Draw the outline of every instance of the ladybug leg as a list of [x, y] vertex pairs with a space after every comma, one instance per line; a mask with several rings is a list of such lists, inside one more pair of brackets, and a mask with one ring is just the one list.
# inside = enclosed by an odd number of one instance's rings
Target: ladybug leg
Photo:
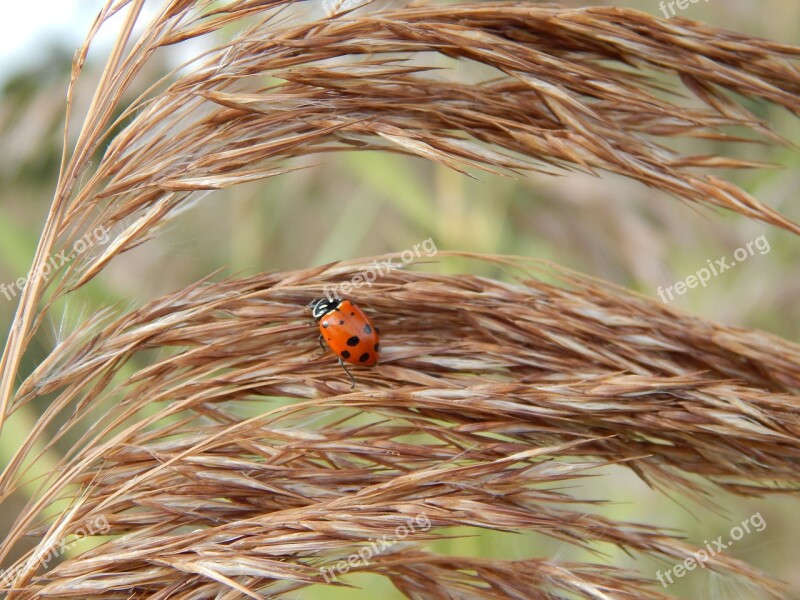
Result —
[[347, 374], [350, 379], [351, 383], [351, 391], [355, 388], [356, 382], [354, 378], [344, 363], [341, 359], [339, 359], [339, 363]]
[[323, 335], [319, 333], [318, 340], [323, 355], [326, 351], [325, 347], [323, 344]]

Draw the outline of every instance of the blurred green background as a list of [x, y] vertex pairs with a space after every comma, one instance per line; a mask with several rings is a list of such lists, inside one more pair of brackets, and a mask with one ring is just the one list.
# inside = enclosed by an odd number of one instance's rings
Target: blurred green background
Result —
[[[657, 299], [656, 288], [669, 286], [762, 235], [768, 240], [770, 252], [756, 255], [671, 303], [694, 314], [729, 324], [760, 328], [800, 343], [800, 238], [733, 214], [690, 205], [614, 175], [598, 179], [574, 173], [559, 177], [500, 178], [476, 172], [476, 181], [419, 159], [372, 153], [344, 153], [299, 159], [294, 165], [314, 165], [307, 170], [209, 195], [165, 229], [159, 237], [118, 259], [38, 334], [22, 370], [27, 373], [47, 354], [62, 330], [96, 309], [113, 303], [136, 304], [186, 285], [220, 268], [227, 274], [301, 268], [331, 261], [407, 249], [431, 236], [439, 249], [511, 254], [542, 258], [622, 285]], [[0, 282], [11, 282], [26, 274], [46, 215], [59, 164], [66, 84], [76, 40], [49, 40], [39, 60], [4, 75], [0, 109]], [[682, 530], [693, 543], [728, 534], [729, 529], [758, 511], [765, 518], [766, 530], [748, 535], [726, 551], [800, 588], [798, 504], [791, 498], [745, 499], [713, 493], [725, 512], [716, 516], [682, 498], [653, 493], [626, 469], [609, 469], [606, 476], [584, 480], [575, 495], [612, 501], [599, 511], [616, 519], [644, 522]], [[779, 163], [782, 169], [721, 173], [767, 204], [799, 222], [800, 152], [768, 145], [735, 147], [710, 142], [691, 142], [694, 153], [719, 153]], [[800, 3], [795, 0], [711, 0], [694, 4], [679, 13], [714, 25], [800, 45]], [[542, 536], [468, 532], [471, 537], [439, 542], [433, 547], [445, 553], [512, 558], [535, 556], [581, 560], [599, 559]], [[684, 598], [759, 598], [758, 594], [734, 581], [694, 570], [666, 591]], [[311, 588], [290, 597], [319, 600], [399, 597], [387, 582], [373, 576], [348, 576], [346, 580], [362, 589]], [[0, 461], [5, 462], [38, 414], [31, 408], [15, 417], [15, 428], [5, 428], [0, 443]], [[791, 141], [800, 142], [800, 121], [781, 109], [764, 105], [755, 109]], [[638, 566], [648, 578], [672, 565], [638, 562], [607, 548], [609, 563]], [[497, 275], [472, 262], [448, 261], [446, 265], [419, 266]], [[6, 333], [17, 302], [0, 296], [0, 321]], [[657, 0], [614, 2], [660, 15]], [[168, 71], [168, 63], [153, 66], [153, 74]], [[469, 77], [468, 67], [459, 67], [454, 77]], [[3, 532], [13, 515], [0, 515]], [[78, 102], [85, 102], [92, 90], [83, 90]], [[572, 2], [569, 6], [610, 3]], [[93, 12], [100, 3], [86, 2]]]

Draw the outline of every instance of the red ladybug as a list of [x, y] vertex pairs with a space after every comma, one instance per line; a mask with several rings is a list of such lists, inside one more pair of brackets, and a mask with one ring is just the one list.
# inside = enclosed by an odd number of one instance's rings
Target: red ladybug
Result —
[[339, 361], [351, 381], [351, 389], [355, 388], [355, 380], [344, 363], [370, 367], [378, 364], [380, 349], [378, 330], [363, 311], [356, 305], [348, 300], [331, 300], [323, 298], [312, 302], [312, 314], [318, 323], [320, 331], [319, 342], [324, 352], [323, 338], [332, 351], [339, 357]]

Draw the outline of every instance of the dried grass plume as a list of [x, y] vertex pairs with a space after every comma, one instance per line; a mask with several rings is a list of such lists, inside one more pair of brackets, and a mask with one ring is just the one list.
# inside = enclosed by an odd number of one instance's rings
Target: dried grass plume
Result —
[[[108, 1], [74, 63], [69, 106], [94, 37], [113, 15], [122, 22], [87, 114], [67, 121], [78, 137], [67, 145], [55, 195], [1, 363], [0, 425], [16, 410], [47, 398], [46, 409], [0, 476], [0, 503], [7, 511], [35, 461], [58, 443], [69, 448], [16, 519], [0, 548], [0, 589], [10, 598], [262, 598], [326, 582], [318, 568], [333, 565], [421, 513], [432, 526], [350, 571], [382, 574], [409, 598], [664, 598], [647, 575], [605, 566], [531, 558], [513, 561], [443, 556], [425, 546], [450, 525], [544, 534], [584, 548], [604, 544], [675, 563], [694, 551], [690, 544], [653, 526], [604, 519], [561, 487], [608, 465], [624, 465], [657, 489], [684, 492], [711, 505], [711, 488], [751, 495], [796, 490], [800, 479], [800, 348], [776, 337], [695, 318], [607, 284], [527, 259], [453, 254], [495, 264], [515, 275], [514, 281], [397, 270], [352, 297], [379, 317], [385, 349], [380, 367], [359, 379], [354, 393], [330, 356], [320, 356], [306, 306], [328, 284], [347, 280], [373, 259], [199, 283], [135, 308], [100, 310], [67, 335], [29, 375], [19, 373], [29, 342], [57, 300], [96, 276], [116, 256], [156, 235], [159, 226], [205, 192], [290, 171], [297, 156], [332, 151], [375, 149], [418, 155], [459, 170], [616, 172], [699, 205], [722, 207], [800, 234], [800, 226], [706, 169], [759, 166], [730, 157], [685, 155], [668, 148], [666, 138], [740, 139], [729, 133], [734, 125], [771, 144], [784, 141], [734, 98], [757, 99], [800, 111], [800, 49], [679, 19], [665, 20], [632, 10], [603, 7], [575, 9], [521, 2], [426, 4], [320, 11], [321, 4], [282, 0], [166, 1], [138, 34], [145, 0]], [[219, 45], [157, 82], [141, 81], [144, 68], [158, 50], [204, 36]], [[84, 253], [46, 280], [40, 273], [45, 260], [99, 225], [115, 233], [100, 253]], [[45, 560], [61, 542], [99, 519], [108, 525], [102, 545], [61, 562]], [[741, 561], [719, 554], [707, 565], [782, 597], [781, 586]], [[478, 82], [456, 82], [444, 67], [449, 62], [476, 62], [493, 74]], [[666, 93], [678, 87], [694, 104]]]

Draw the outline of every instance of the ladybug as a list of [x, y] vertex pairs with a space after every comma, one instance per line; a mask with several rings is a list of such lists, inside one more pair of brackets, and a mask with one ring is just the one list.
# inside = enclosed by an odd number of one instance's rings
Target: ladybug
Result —
[[318, 339], [321, 349], [326, 350], [322, 344], [323, 338], [329, 347], [338, 357], [341, 364], [351, 381], [351, 391], [355, 386], [355, 380], [344, 363], [370, 367], [378, 364], [380, 349], [378, 330], [363, 311], [356, 305], [348, 300], [322, 298], [313, 301], [311, 305], [313, 316], [319, 325], [320, 334]]

